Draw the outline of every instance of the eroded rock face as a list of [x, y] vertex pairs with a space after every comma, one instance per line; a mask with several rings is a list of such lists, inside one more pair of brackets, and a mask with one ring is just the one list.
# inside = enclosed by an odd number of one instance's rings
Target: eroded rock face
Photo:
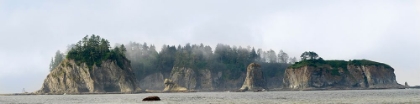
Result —
[[250, 90], [252, 91], [256, 90], [254, 91], [260, 90], [267, 89], [266, 84], [261, 67], [260, 65], [255, 63], [251, 63], [247, 68], [247, 72], [245, 80], [241, 88], [239, 89], [242, 91]]
[[75, 93], [90, 93], [113, 92], [132, 93], [141, 91], [141, 89], [136, 86], [136, 79], [131, 69], [129, 61], [125, 61], [122, 66], [129, 66], [121, 68], [113, 61], [108, 60], [102, 62], [101, 66], [97, 67], [97, 66], [92, 67], [90, 70], [87, 65], [83, 64], [77, 65], [74, 61], [70, 60], [64, 60], [57, 68], [50, 72], [50, 73], [44, 81], [42, 88], [35, 93], [39, 94], [43, 94], [48, 93], [52, 94]]
[[181, 86], [185, 86], [188, 90], [193, 90], [210, 91], [214, 90], [214, 83], [213, 78], [217, 78], [218, 77], [213, 77], [212, 73], [207, 69], [196, 70], [196, 71], [190, 68], [182, 68], [174, 67], [170, 75], [170, 79]]
[[[246, 78], [246, 73], [241, 73], [241, 74], [238, 78], [234, 79], [228, 79], [224, 76], [230, 76], [228, 75], [224, 75], [227, 74], [220, 71], [218, 72], [212, 72], [208, 69], [196, 69], [181, 67], [174, 67], [169, 75], [169, 77], [163, 77], [170, 79], [175, 83], [186, 88], [190, 91], [235, 91], [242, 87]], [[277, 76], [267, 80], [269, 81], [273, 88], [280, 88], [281, 86], [283, 77], [281, 76]], [[145, 78], [143, 79], [142, 79], [141, 83], [156, 83], [151, 80], [144, 80], [149, 78]], [[142, 85], [141, 88], [149, 88], [152, 86], [143, 87]], [[152, 74], [148, 76], [153, 76], [154, 79], [156, 75]], [[259, 68], [259, 69], [261, 73], [262, 68]]]
[[179, 85], [175, 83], [171, 80], [169, 79], [165, 79], [164, 83], [165, 85], [165, 87], [163, 91], [166, 92], [184, 92], [188, 91], [187, 88], [179, 86]]
[[197, 74], [193, 69], [189, 68], [180, 68], [174, 67], [172, 70], [170, 77], [171, 81], [182, 86], [184, 86], [188, 89], [195, 89], [197, 85], [197, 80], [198, 78], [196, 74]]
[[312, 66], [306, 66], [296, 69], [290, 68], [286, 70], [285, 75], [283, 80], [283, 84], [284, 88], [289, 89], [296, 89], [300, 90], [316, 88], [337, 88], [341, 89], [364, 88], [399, 88], [403, 86], [397, 83], [393, 68], [388, 68], [384, 66], [372, 65], [368, 66], [364, 66], [348, 65], [347, 69], [339, 68], [333, 68], [329, 66], [321, 68], [316, 68]]

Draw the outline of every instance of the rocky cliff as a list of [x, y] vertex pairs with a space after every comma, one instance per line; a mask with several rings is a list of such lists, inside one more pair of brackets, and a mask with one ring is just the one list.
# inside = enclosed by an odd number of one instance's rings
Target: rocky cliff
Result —
[[[245, 72], [240, 74], [237, 79], [230, 79], [225, 77], [231, 74], [226, 72], [207, 69], [197, 69], [182, 67], [173, 67], [171, 71], [168, 75], [163, 74], [163, 72], [159, 72], [147, 75], [146, 78], [138, 79], [140, 84], [141, 82], [140, 88], [151, 90], [162, 90], [166, 86], [162, 83], [166, 77], [166, 79], [171, 79], [175, 83], [188, 89], [188, 90], [201, 91], [224, 91], [228, 90], [235, 91], [242, 87], [246, 78], [247, 73], [246, 72], [247, 69], [244, 68]], [[265, 69], [276, 67], [277, 66], [272, 66], [266, 65], [266, 66], [259, 64], [262, 66], [258, 70], [269, 72], [274, 75], [270, 75], [262, 74], [265, 79], [264, 79], [268, 88], [269, 89], [278, 88], [282, 88], [282, 82], [285, 68], [279, 68], [273, 71]], [[279, 75], [275, 75], [272, 73], [282, 73]], [[261, 80], [257, 82], [262, 82]]]
[[217, 81], [219, 77], [218, 76], [214, 76], [210, 71], [211, 70], [206, 69], [198, 70], [194, 70], [190, 68], [182, 68], [174, 67], [170, 75], [170, 79], [171, 79], [176, 83], [182, 86], [184, 86], [188, 89], [190, 90], [194, 90], [211, 91], [215, 89], [214, 83], [217, 82]]
[[[356, 88], [360, 89], [369, 88], [401, 88], [402, 86], [397, 83], [393, 68], [385, 64], [353, 64], [349, 62], [345, 63], [341, 62], [341, 65], [331, 64], [326, 63], [318, 64], [304, 65], [297, 68], [289, 67], [285, 72], [283, 83], [284, 88], [289, 89], [295, 89], [299, 90], [312, 89], [322, 88], [333, 89], [349, 89]], [[374, 62], [363, 60], [364, 62], [368, 62], [372, 63]]]
[[[119, 67], [115, 61], [107, 60], [102, 62], [100, 66], [95, 65], [89, 69], [87, 65], [83, 63], [79, 65], [72, 60], [64, 60], [57, 68], [50, 72], [50, 73], [44, 81], [42, 88], [38, 91], [35, 92], [38, 94], [43, 94], [48, 93], [52, 94], [75, 93], [92, 93], [113, 92], [130, 93], [142, 90], [136, 86], [136, 80], [134, 75], [130, 67], [122, 67], [124, 68]], [[128, 59], [123, 62], [123, 66], [130, 66]]]
[[242, 84], [245, 78], [244, 75], [237, 79], [230, 80], [224, 79], [222, 77], [224, 73], [220, 72], [211, 72], [210, 70], [206, 69], [200, 69], [196, 70], [189, 68], [178, 67], [174, 67], [170, 75], [170, 79], [175, 83], [179, 84], [180, 86], [184, 86], [189, 90], [210, 91], [214, 91], [233, 90], [239, 88]]
[[242, 91], [246, 91], [248, 90], [253, 91], [260, 91], [266, 89], [267, 89], [266, 83], [266, 79], [265, 81], [262, 70], [260, 65], [255, 63], [251, 63], [247, 68], [247, 72], [245, 80], [241, 88], [239, 89]]
[[165, 85], [165, 87], [163, 91], [166, 92], [184, 92], [188, 91], [187, 88], [181, 86], [169, 79], [165, 79], [164, 83]]

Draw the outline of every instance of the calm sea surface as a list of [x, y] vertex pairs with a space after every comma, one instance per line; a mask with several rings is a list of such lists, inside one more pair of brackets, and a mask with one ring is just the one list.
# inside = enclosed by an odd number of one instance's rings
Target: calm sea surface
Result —
[[[257, 104], [262, 103], [266, 104], [287, 103], [328, 103], [411, 103], [420, 104], [420, 89], [393, 89], [391, 90], [345, 90], [323, 91], [282, 91], [260, 92], [207, 92], [185, 93], [153, 93], [131, 94], [117, 94], [95, 95], [32, 95], [10, 96], [0, 96], [0, 104], [17, 103], [48, 103], [61, 104], [65, 103], [69, 104], [78, 103], [90, 103], [88, 104], [97, 103], [142, 103], [165, 104], [193, 104], [202, 103], [206, 104], [210, 103], [215, 104], [221, 103], [236, 104]], [[163, 100], [158, 102], [144, 102], [140, 100], [148, 96], [158, 96]]]

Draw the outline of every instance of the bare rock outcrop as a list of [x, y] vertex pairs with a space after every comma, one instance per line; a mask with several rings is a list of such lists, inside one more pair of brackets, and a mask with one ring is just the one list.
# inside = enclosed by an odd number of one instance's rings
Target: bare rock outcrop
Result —
[[[164, 74], [163, 76], [165, 78], [170, 79], [175, 83], [186, 88], [187, 90], [192, 91], [234, 91], [243, 86], [246, 78], [246, 72], [240, 74], [238, 78], [231, 79], [226, 76], [231, 76], [230, 73], [221, 71], [216, 71], [209, 69], [196, 69], [185, 67], [173, 67], [173, 68], [167, 78]], [[153, 81], [157, 81], [158, 78], [160, 81], [161, 75], [150, 74], [145, 78], [141, 79], [140, 83], [150, 83], [154, 84], [156, 82]], [[282, 83], [283, 76], [277, 76], [274, 78], [268, 79], [269, 83], [271, 81], [272, 86], [279, 87]], [[139, 87], [143, 88], [149, 88], [153, 86], [144, 85]], [[258, 69], [260, 73], [262, 71], [262, 67]], [[157, 78], [157, 79], [149, 80], [151, 78]], [[261, 81], [257, 81], [259, 82], [254, 82], [256, 83], [263, 82]], [[262, 83], [266, 83], [268, 81], [266, 81]], [[264, 76], [260, 76], [258, 77], [262, 77]], [[266, 78], [265, 75], [264, 78]]]
[[101, 65], [99, 66], [94, 65], [93, 67], [89, 68], [86, 64], [82, 63], [78, 65], [72, 60], [64, 60], [59, 66], [52, 71], [50, 73], [44, 81], [41, 89], [34, 93], [41, 94], [46, 94], [44, 93], [53, 94], [59, 94], [68, 93], [66, 94], [75, 93], [102, 93], [106, 92], [129, 93], [138, 92], [142, 90], [136, 86], [136, 79], [131, 69], [128, 59], [123, 62], [123, 66], [129, 66], [127, 67], [122, 67], [118, 66], [116, 62], [109, 60], [103, 61]]
[[261, 67], [260, 65], [255, 63], [251, 63], [247, 68], [247, 72], [245, 80], [241, 88], [239, 89], [242, 91], [250, 90], [251, 91], [261, 91], [267, 89], [266, 84]]
[[218, 77], [213, 77], [213, 74], [207, 69], [194, 70], [190, 68], [176, 67], [174, 67], [171, 72], [170, 77], [171, 80], [181, 86], [185, 86], [188, 90], [196, 90], [198, 89], [202, 91], [210, 91], [214, 90], [214, 82], [215, 82], [213, 78], [217, 78]]
[[163, 91], [166, 92], [184, 92], [188, 91], [187, 88], [179, 86], [179, 85], [175, 83], [171, 80], [169, 79], [165, 79], [164, 83], [165, 85], [165, 87]]
[[[360, 65], [345, 63], [343, 67], [334, 67], [328, 64], [323, 64], [315, 66], [311, 65], [308, 65], [297, 68], [288, 68], [285, 72], [283, 83], [283, 87], [286, 89], [299, 90], [322, 89], [360, 89], [375, 88], [373, 89], [381, 88], [402, 88], [403, 86], [397, 83], [393, 68], [389, 66], [384, 64], [366, 65]], [[374, 62], [363, 60], [362, 61], [373, 63]]]
[[190, 90], [195, 89], [197, 86], [197, 80], [198, 78], [196, 74], [197, 74], [193, 69], [189, 68], [182, 68], [174, 67], [171, 72], [170, 77], [171, 81], [173, 81], [173, 82]]

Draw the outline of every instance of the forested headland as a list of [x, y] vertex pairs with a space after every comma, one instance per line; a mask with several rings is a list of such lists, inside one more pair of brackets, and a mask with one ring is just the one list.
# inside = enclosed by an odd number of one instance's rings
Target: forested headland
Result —
[[[318, 73], [323, 73], [311, 77], [318, 78], [317, 76], [327, 76], [342, 77], [346, 80], [346, 76], [350, 71], [361, 72], [356, 67], [362, 66], [371, 68], [371, 70], [384, 69], [382, 72], [375, 72], [371, 77], [379, 78], [371, 80], [386, 80], [384, 84], [392, 86], [397, 85], [395, 79], [392, 67], [383, 63], [367, 60], [352, 60], [348, 61], [340, 60], [325, 60], [316, 53], [308, 50], [300, 55], [299, 60], [294, 57], [290, 57], [287, 53], [282, 50], [277, 52], [273, 50], [263, 50], [259, 48], [250, 47], [232, 46], [224, 44], [217, 44], [214, 48], [208, 45], [202, 44], [192, 44], [188, 43], [184, 45], [162, 45], [160, 50], [156, 49], [155, 45], [146, 43], [130, 42], [123, 44], [117, 44], [111, 47], [109, 41], [96, 35], [86, 36], [81, 40], [75, 44], [71, 44], [65, 52], [57, 51], [55, 56], [51, 61], [50, 70], [55, 70], [65, 59], [72, 60], [77, 64], [86, 64], [90, 71], [93, 66], [101, 66], [102, 62], [109, 60], [119, 66], [119, 68], [128, 70], [131, 68], [133, 74], [132, 78], [137, 80], [138, 86], [142, 86], [142, 88], [160, 90], [164, 87], [163, 82], [166, 78], [171, 79], [190, 90], [206, 90], [210, 91], [219, 90], [227, 90], [236, 89], [242, 86], [244, 80], [247, 72], [247, 66], [251, 63], [256, 63], [260, 66], [264, 80], [267, 81], [268, 88], [278, 88], [282, 86], [284, 80], [287, 80], [285, 85], [292, 85], [288, 82], [292, 81], [296, 82], [295, 78], [288, 78], [295, 76], [303, 76], [299, 74], [293, 75], [309, 67], [317, 69]], [[351, 82], [350, 85], [353, 86], [360, 86]], [[364, 75], [359, 73], [354, 75]], [[376, 73], [386, 73], [376, 75]], [[336, 83], [342, 83], [338, 80]], [[91, 75], [95, 76], [95, 72]]]
[[90, 66], [96, 65], [100, 65], [102, 61], [108, 59], [117, 60], [117, 63], [122, 58], [126, 58], [131, 61], [131, 66], [138, 80], [141, 79], [150, 74], [158, 72], [169, 74], [174, 67], [184, 67], [191, 68], [195, 70], [209, 69], [213, 72], [223, 72], [223, 78], [230, 79], [234, 79], [239, 78], [241, 74], [246, 72], [246, 66], [251, 63], [254, 62], [261, 64], [265, 75], [271, 77], [278, 75], [282, 76], [285, 69], [292, 63], [294, 63], [298, 60], [294, 57], [290, 57], [287, 53], [282, 50], [277, 52], [271, 49], [266, 51], [249, 46], [245, 47], [237, 46], [232, 46], [224, 44], [217, 44], [215, 48], [210, 47], [209, 45], [199, 44], [192, 44], [188, 43], [184, 45], [163, 45], [159, 52], [156, 48], [155, 45], [146, 43], [130, 42], [126, 44], [117, 45], [111, 47], [108, 40], [102, 38], [96, 35], [89, 36], [86, 36], [80, 41], [75, 44], [71, 44], [65, 52], [57, 51], [55, 56], [51, 61], [50, 70], [52, 70], [65, 58], [74, 60], [79, 63], [85, 63]]

